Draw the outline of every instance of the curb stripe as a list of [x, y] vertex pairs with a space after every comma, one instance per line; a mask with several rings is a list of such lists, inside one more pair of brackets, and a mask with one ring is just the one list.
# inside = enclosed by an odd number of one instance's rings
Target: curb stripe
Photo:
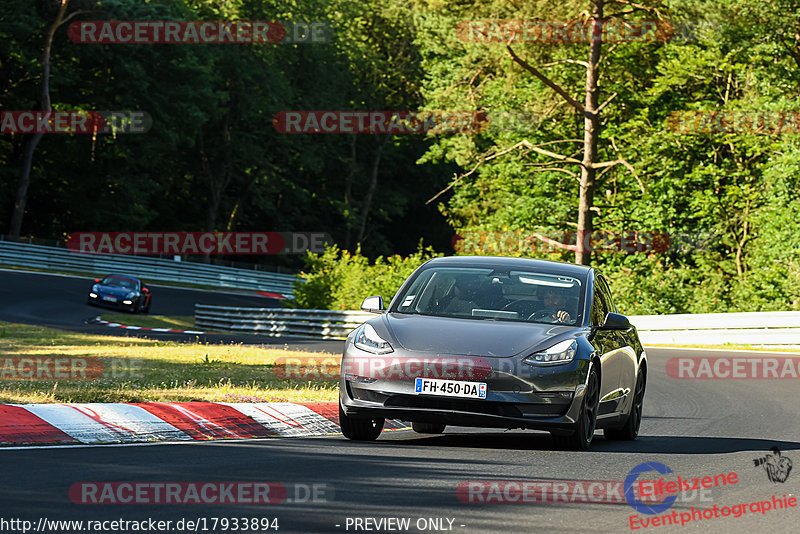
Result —
[[77, 443], [77, 440], [23, 407], [14, 405], [1, 405], [0, 410], [0, 442], [5, 443]]
[[252, 418], [282, 437], [309, 436], [331, 434], [340, 432], [338, 424], [322, 417], [312, 410], [305, 406], [286, 402], [288, 403], [223, 403], [226, 405]]
[[155, 328], [135, 326], [131, 326], [118, 323], [113, 323], [100, 319], [100, 315], [86, 321], [87, 324], [94, 324], [130, 330], [159, 332], [180, 333], [192, 335], [203, 335], [207, 333], [203, 331], [180, 330], [165, 328]]
[[157, 402], [136, 404], [159, 418], [171, 424], [196, 440], [226, 439], [269, 437], [278, 437], [279, 435], [250, 417], [228, 406], [222, 404], [201, 402], [168, 403]]
[[[91, 403], [55, 404], [0, 405], [0, 445], [13, 444], [124, 444], [160, 441], [180, 441], [314, 436], [340, 434], [337, 402], [300, 403], [282, 402], [232, 403], [218, 402], [149, 402], [145, 403]], [[388, 431], [409, 428], [406, 424], [398, 420], [387, 420], [383, 429]]]

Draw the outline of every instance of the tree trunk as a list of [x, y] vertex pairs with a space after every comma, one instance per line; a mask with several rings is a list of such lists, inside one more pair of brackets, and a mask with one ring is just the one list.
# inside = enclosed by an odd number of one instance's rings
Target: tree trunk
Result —
[[384, 136], [377, 148], [373, 161], [373, 165], [371, 170], [370, 183], [367, 193], [364, 200], [364, 204], [362, 208], [361, 223], [356, 243], [361, 244], [365, 236], [368, 217], [372, 201], [377, 185], [378, 174], [382, 151], [388, 136]]
[[352, 238], [352, 184], [356, 173], [357, 153], [356, 149], [357, 135], [352, 133], [351, 138], [351, 149], [350, 170], [348, 174], [345, 178], [344, 203], [344, 209], [346, 214], [345, 219], [345, 228], [346, 232], [344, 246], [344, 250], [351, 250]]
[[[596, 39], [592, 39], [586, 81], [584, 110], [584, 147], [581, 170], [577, 237], [575, 263], [583, 265], [589, 265], [591, 258], [591, 241], [593, 229], [593, 206], [596, 171], [595, 164], [599, 134], [599, 117], [597, 113], [598, 103], [598, 90], [597, 86], [599, 71], [599, 65], [602, 43], [600, 36], [593, 33]], [[593, 30], [598, 21], [602, 23], [604, 0], [594, 0], [593, 13]]]
[[[30, 183], [30, 176], [32, 168], [33, 155], [36, 147], [43, 137], [43, 133], [36, 133], [30, 140], [24, 152], [23, 166], [10, 224], [9, 238], [15, 240], [20, 237], [27, 199], [27, 194]], [[62, 0], [58, 11], [56, 19], [49, 29], [42, 57], [42, 86], [41, 103], [42, 111], [48, 112], [52, 111], [49, 89], [50, 71], [50, 56], [55, 32], [64, 21], [64, 16], [70, 0]]]

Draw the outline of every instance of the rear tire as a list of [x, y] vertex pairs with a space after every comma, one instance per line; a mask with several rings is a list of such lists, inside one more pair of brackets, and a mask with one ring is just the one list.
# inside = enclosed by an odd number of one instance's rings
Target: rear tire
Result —
[[412, 422], [412, 428], [416, 433], [425, 434], [441, 434], [444, 432], [446, 425], [444, 424], [430, 423]]
[[645, 392], [646, 382], [644, 375], [644, 370], [640, 369], [638, 374], [633, 402], [627, 419], [624, 425], [619, 428], [610, 428], [604, 429], [604, 435], [606, 439], [610, 440], [631, 441], [637, 438], [642, 418], [643, 397]]
[[571, 434], [566, 436], [562, 435], [552, 434], [554, 441], [559, 448], [571, 450], [587, 450], [591, 443], [596, 427], [599, 404], [599, 395], [600, 387], [598, 374], [593, 365], [589, 372], [586, 389], [583, 396], [582, 406], [580, 411], [579, 418], [575, 431]]
[[351, 416], [347, 416], [339, 404], [339, 420], [342, 433], [348, 439], [356, 441], [372, 441], [376, 440], [382, 431], [385, 421], [383, 418], [359, 418]]

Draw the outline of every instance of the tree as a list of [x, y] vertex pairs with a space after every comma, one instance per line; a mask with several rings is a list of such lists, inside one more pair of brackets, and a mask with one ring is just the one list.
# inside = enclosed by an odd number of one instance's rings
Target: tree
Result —
[[[32, 135], [24, 151], [23, 164], [10, 225], [9, 234], [10, 238], [17, 239], [21, 234], [22, 225], [28, 194], [34, 151], [44, 135], [41, 131]], [[61, 0], [55, 19], [48, 30], [43, 50], [41, 65], [41, 110], [47, 112], [52, 112], [50, 90], [51, 52], [55, 34], [58, 28], [84, 11], [76, 11], [68, 15], [66, 13], [70, 0]]]

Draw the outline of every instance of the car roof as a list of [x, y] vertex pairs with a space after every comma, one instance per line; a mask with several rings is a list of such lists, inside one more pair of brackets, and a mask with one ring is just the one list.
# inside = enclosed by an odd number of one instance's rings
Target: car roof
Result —
[[514, 257], [484, 256], [450, 256], [434, 258], [426, 262], [425, 266], [466, 266], [502, 268], [525, 270], [534, 270], [546, 274], [557, 274], [570, 276], [581, 279], [585, 278], [592, 268], [587, 266], [563, 262]]

